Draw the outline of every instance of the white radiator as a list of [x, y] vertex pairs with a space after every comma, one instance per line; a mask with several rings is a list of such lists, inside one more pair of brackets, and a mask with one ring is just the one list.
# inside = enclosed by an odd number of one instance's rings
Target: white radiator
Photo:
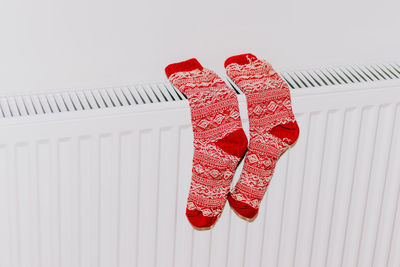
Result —
[[[1, 97], [0, 102], [0, 267], [152, 267], [188, 266], [213, 267], [231, 266], [330, 267], [400, 266], [400, 112], [400, 66], [396, 64], [375, 65], [281, 73], [292, 88], [293, 107], [302, 132], [297, 144], [280, 159], [257, 219], [251, 223], [243, 221], [230, 211], [228, 203], [221, 218], [211, 231], [195, 231], [185, 218], [185, 208], [191, 175], [192, 135], [188, 102], [166, 82], [127, 87]], [[238, 91], [242, 117], [247, 128], [244, 94]]]

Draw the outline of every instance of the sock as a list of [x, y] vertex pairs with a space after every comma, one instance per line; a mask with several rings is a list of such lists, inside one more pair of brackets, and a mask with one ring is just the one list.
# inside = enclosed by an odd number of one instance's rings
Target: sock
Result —
[[242, 128], [240, 117], [237, 97], [233, 89], [227, 86], [213, 71], [203, 68], [195, 58], [189, 60], [169, 65], [165, 69], [166, 75], [175, 87], [187, 96], [190, 106], [194, 143], [194, 149], [192, 175], [186, 211], [186, 215], [191, 224], [196, 228], [211, 228], [220, 216], [225, 205], [231, 182], [238, 163], [243, 156], [247, 148], [247, 138]]
[[249, 148], [246, 155], [242, 173], [238, 181], [233, 190], [229, 193], [228, 200], [231, 207], [240, 215], [248, 219], [254, 219], [258, 213], [260, 203], [265, 193], [271, 178], [277, 161], [282, 153], [297, 140], [299, 133], [299, 128], [295, 119], [291, 106], [290, 92], [287, 84], [274, 70], [270, 64], [263, 60], [259, 60], [253, 54], [243, 54], [228, 58], [225, 62], [225, 66], [227, 73], [231, 80], [243, 90], [247, 101], [250, 130]]

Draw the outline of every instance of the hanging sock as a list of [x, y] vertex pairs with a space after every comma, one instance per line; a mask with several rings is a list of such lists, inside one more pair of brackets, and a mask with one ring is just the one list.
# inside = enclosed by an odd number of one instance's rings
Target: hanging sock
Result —
[[169, 65], [165, 68], [165, 72], [171, 83], [179, 90], [187, 96], [190, 106], [194, 143], [194, 149], [192, 175], [186, 211], [187, 218], [194, 227], [200, 229], [206, 229], [212, 227], [220, 216], [226, 202], [232, 179], [238, 163], [245, 153], [247, 146], [247, 140], [241, 124], [237, 97], [233, 89], [227, 86], [213, 71], [203, 68], [195, 58]]
[[251, 220], [257, 216], [260, 204], [273, 174], [277, 160], [297, 140], [299, 133], [299, 128], [292, 111], [291, 104], [290, 92], [287, 84], [274, 70], [270, 64], [263, 60], [260, 60], [255, 56], [251, 54], [243, 54], [228, 58], [225, 62], [225, 66], [227, 74], [234, 83], [239, 86], [246, 96], [250, 129], [250, 134], [249, 147], [246, 155], [243, 169], [239, 180], [232, 191], [228, 194], [228, 201], [235, 212], [246, 219]]

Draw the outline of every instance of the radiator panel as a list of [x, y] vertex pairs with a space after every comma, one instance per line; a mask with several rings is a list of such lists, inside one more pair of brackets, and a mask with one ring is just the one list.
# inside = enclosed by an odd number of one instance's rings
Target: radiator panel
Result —
[[[186, 200], [190, 181], [192, 153], [192, 134], [189, 109], [186, 101], [172, 102], [85, 111], [63, 112], [55, 114], [4, 119], [0, 124], [0, 267], [109, 266], [284, 266], [400, 266], [400, 258], [396, 252], [400, 246], [400, 209], [398, 204], [400, 185], [400, 83], [392, 81], [346, 86], [293, 90], [293, 105], [301, 131], [299, 139], [295, 146], [281, 157], [257, 219], [250, 224], [238, 218], [227, 206], [221, 218], [211, 231], [195, 231], [185, 217]], [[243, 96], [239, 96], [242, 118], [247, 118]], [[244, 124], [247, 132], [248, 125], [245, 119]]]

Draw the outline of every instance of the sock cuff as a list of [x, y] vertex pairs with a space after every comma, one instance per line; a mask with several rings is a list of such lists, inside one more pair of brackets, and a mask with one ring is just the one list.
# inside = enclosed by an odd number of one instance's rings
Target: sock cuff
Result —
[[203, 68], [196, 58], [193, 58], [188, 60], [171, 64], [169, 65], [165, 68], [165, 72], [168, 78], [173, 74], [177, 72], [191, 71], [196, 69], [203, 70]]
[[229, 65], [233, 63], [236, 63], [240, 65], [244, 65], [249, 63], [252, 61], [257, 60], [257, 58], [255, 55], [248, 53], [246, 54], [242, 54], [230, 57], [229, 58], [225, 60], [224, 66], [225, 68]]

